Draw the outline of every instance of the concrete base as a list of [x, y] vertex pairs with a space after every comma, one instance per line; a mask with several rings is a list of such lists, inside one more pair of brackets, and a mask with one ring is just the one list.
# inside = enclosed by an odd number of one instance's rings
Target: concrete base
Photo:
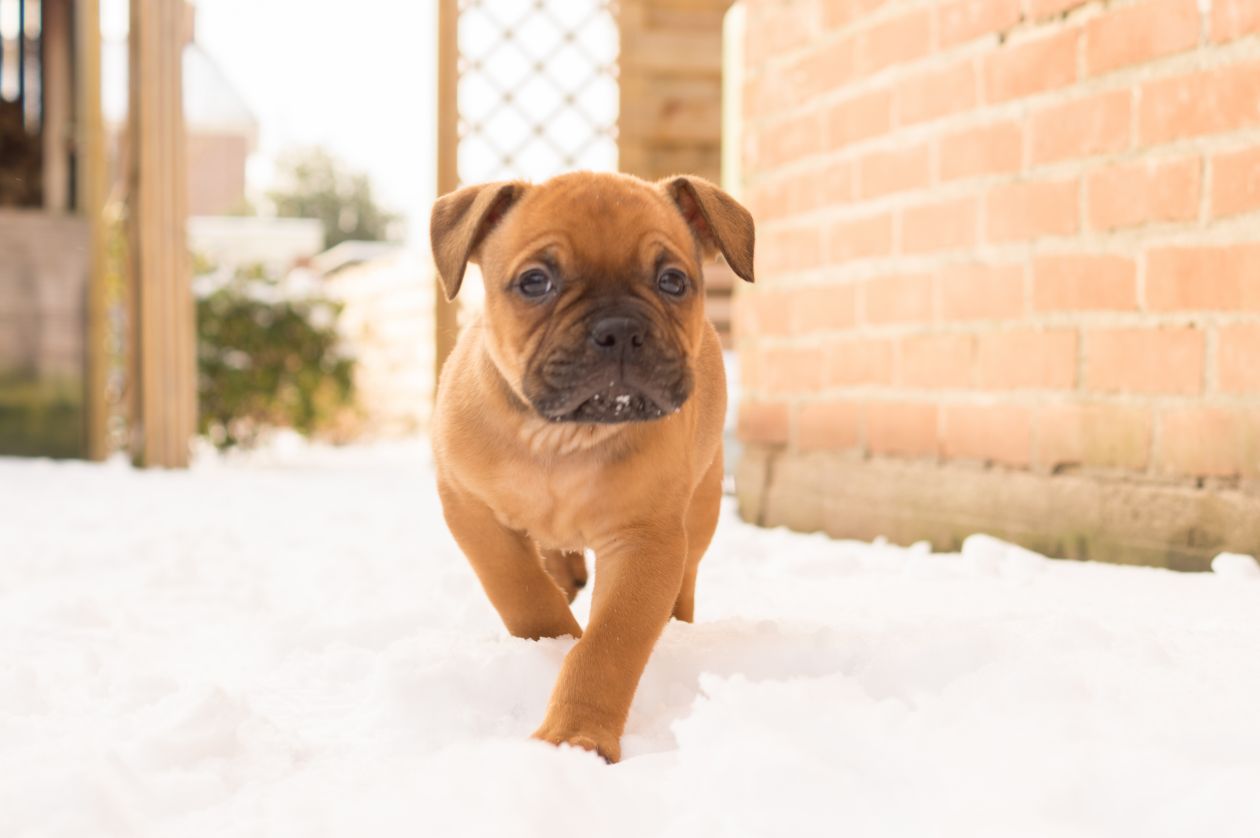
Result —
[[824, 531], [833, 536], [868, 540], [881, 535], [901, 545], [927, 539], [938, 550], [957, 550], [967, 535], [982, 531], [1054, 557], [1149, 565], [1189, 571], [1207, 570], [1211, 558], [1221, 551], [1260, 554], [1260, 487], [1169, 483], [1135, 479], [1132, 475], [1037, 474], [1027, 471], [975, 465], [886, 459], [860, 459], [848, 454], [793, 452], [748, 444], [737, 469], [737, 491], [741, 518], [765, 526], [783, 526], [802, 531]]

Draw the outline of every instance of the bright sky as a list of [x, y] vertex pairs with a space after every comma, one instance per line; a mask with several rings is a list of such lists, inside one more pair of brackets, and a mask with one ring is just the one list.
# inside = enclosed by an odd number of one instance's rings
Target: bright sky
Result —
[[[323, 145], [355, 168], [369, 173], [383, 205], [406, 215], [411, 240], [422, 242], [435, 187], [435, 0], [356, 0], [352, 4], [330, 0], [197, 0], [197, 40], [237, 88], [260, 121], [259, 147], [249, 170], [250, 189], [265, 192], [271, 177], [270, 157], [292, 146]], [[105, 36], [121, 36], [126, 30], [127, 0], [102, 0]]]

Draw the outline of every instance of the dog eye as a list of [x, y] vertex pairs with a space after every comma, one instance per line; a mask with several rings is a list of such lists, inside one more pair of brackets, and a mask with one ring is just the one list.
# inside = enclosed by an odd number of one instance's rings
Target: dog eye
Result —
[[517, 288], [520, 294], [528, 298], [536, 299], [544, 296], [552, 290], [553, 286], [551, 278], [541, 270], [529, 270], [518, 279]]
[[657, 282], [657, 287], [661, 292], [671, 296], [681, 296], [687, 291], [687, 278], [682, 272], [675, 269], [670, 269], [662, 272], [658, 277]]

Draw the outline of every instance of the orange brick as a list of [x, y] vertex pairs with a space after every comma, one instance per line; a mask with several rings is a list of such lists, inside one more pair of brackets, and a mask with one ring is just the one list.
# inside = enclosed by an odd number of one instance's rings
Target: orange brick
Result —
[[1260, 411], [1198, 405], [1167, 409], [1161, 413], [1161, 432], [1158, 447], [1157, 460], [1161, 471], [1194, 476], [1250, 476], [1260, 473]]
[[815, 224], [802, 224], [797, 226], [774, 228], [761, 233], [756, 253], [757, 269], [759, 273], [770, 274], [809, 269], [820, 264], [822, 244], [821, 235]]
[[1198, 44], [1200, 23], [1196, 0], [1149, 0], [1142, 3], [1109, 10], [1101, 16], [1091, 19], [1086, 26], [1084, 55], [1087, 75], [1095, 75], [1190, 49]]
[[783, 14], [775, 8], [749, 4], [748, 31], [757, 33], [757, 37], [746, 38], [749, 59], [755, 63], [761, 63], [767, 55], [787, 53], [808, 44], [819, 35], [812, 16]]
[[937, 427], [938, 421], [938, 410], [936, 405], [910, 402], [875, 402], [866, 406], [866, 427], [867, 443], [871, 453], [911, 456], [935, 456], [938, 451]]
[[1090, 174], [1086, 181], [1089, 224], [1093, 229], [1106, 230], [1137, 226], [1145, 223], [1193, 220], [1198, 217], [1201, 174], [1201, 161], [1197, 156], [1177, 160], [1157, 162], [1151, 160], [1111, 166]]
[[1214, 218], [1260, 210], [1260, 146], [1234, 151], [1212, 156], [1212, 183], [1211, 208]]
[[941, 334], [913, 335], [900, 340], [898, 382], [904, 385], [929, 389], [966, 387], [970, 385], [975, 353], [975, 340], [971, 334]]
[[992, 241], [1028, 240], [1043, 236], [1068, 235], [1078, 230], [1078, 195], [1079, 185], [1076, 180], [1059, 181], [1025, 181], [997, 186], [987, 193], [987, 238]]
[[923, 71], [903, 80], [896, 88], [896, 115], [898, 124], [907, 125], [934, 119], [947, 115], [975, 108], [977, 104], [977, 73], [975, 63], [969, 58], [947, 68]]
[[744, 393], [752, 392], [760, 389], [762, 378], [760, 373], [761, 361], [760, 353], [752, 346], [741, 344], [738, 368], [740, 385]]
[[888, 132], [892, 124], [893, 95], [890, 88], [881, 88], [836, 103], [827, 113], [825, 123], [827, 149], [838, 149], [854, 142]]
[[932, 294], [932, 277], [927, 274], [914, 274], [910, 275], [889, 276], [868, 280], [863, 284], [864, 314], [865, 322], [875, 324], [898, 322], [929, 322], [932, 318], [933, 305]]
[[[820, 56], [817, 50], [810, 50], [802, 54], [798, 54], [784, 62], [771, 62], [765, 65], [760, 75], [762, 83], [769, 90], [775, 90], [781, 97], [790, 90], [793, 96], [802, 100], [815, 97], [824, 92], [823, 75], [819, 68]], [[851, 70], [846, 78], [851, 78]]]
[[971, 459], [1017, 466], [1027, 465], [1030, 461], [1032, 434], [1032, 412], [1022, 405], [994, 405], [949, 405], [944, 408], [943, 455], [949, 459]]
[[823, 123], [816, 111], [806, 114], [787, 118], [768, 125], [761, 131], [758, 147], [758, 164], [767, 169], [792, 163], [821, 151], [823, 146]]
[[817, 45], [801, 58], [799, 66], [792, 69], [801, 76], [793, 91], [785, 91], [784, 101], [789, 108], [796, 106], [807, 97], [838, 90], [853, 81], [857, 76], [857, 39], [848, 34], [843, 37], [830, 39]]
[[761, 76], [755, 76], [744, 79], [741, 90], [741, 112], [745, 114], [757, 114], [763, 118], [767, 115], [769, 110], [773, 103], [768, 100], [774, 97], [763, 97], [763, 80]]
[[761, 372], [764, 378], [763, 385], [766, 392], [776, 395], [811, 392], [819, 389], [822, 381], [822, 373], [819, 349], [812, 347], [776, 347], [766, 349], [762, 355]]
[[845, 38], [820, 45], [798, 57], [780, 70], [776, 70], [776, 64], [768, 64], [765, 69], [766, 79], [772, 79], [777, 74], [782, 76], [784, 87], [779, 94], [781, 98], [794, 103], [809, 100], [819, 95], [838, 88], [852, 81], [856, 74], [856, 56], [854, 38]]
[[1021, 330], [979, 334], [978, 341], [976, 381], [978, 387], [990, 389], [1069, 389], [1075, 386], [1077, 359], [1077, 333], [1072, 330], [1039, 331], [1035, 330]]
[[1020, 20], [1020, 0], [954, 0], [937, 4], [937, 24], [939, 41], [942, 48], [1009, 29]]
[[787, 335], [792, 333], [791, 308], [791, 295], [780, 291], [767, 291], [745, 291], [739, 294], [740, 311], [746, 315], [744, 322], [751, 334], [758, 335]]
[[869, 153], [858, 161], [859, 183], [859, 194], [863, 199], [927, 186], [930, 181], [930, 147], [924, 144]]
[[1134, 260], [1122, 256], [1103, 254], [1040, 255], [1033, 262], [1033, 305], [1036, 312], [1103, 310], [1137, 310], [1136, 267]]
[[1142, 144], [1156, 144], [1189, 137], [1235, 130], [1260, 124], [1260, 109], [1255, 105], [1260, 98], [1260, 62], [1239, 64], [1148, 82], [1140, 88], [1139, 135]]
[[826, 230], [827, 260], [832, 264], [887, 254], [892, 251], [892, 214], [884, 214], [832, 223]]
[[1223, 42], [1235, 39], [1251, 33], [1260, 32], [1260, 5], [1253, 0], [1214, 0], [1212, 4], [1211, 33], [1214, 41]]
[[1070, 84], [1077, 79], [1076, 56], [1080, 33], [1078, 29], [1070, 28], [1021, 43], [1003, 45], [986, 56], [984, 64], [985, 99], [990, 102], [998, 102], [1028, 96]]
[[1085, 382], [1088, 389], [1105, 392], [1122, 392], [1192, 394], [1201, 392], [1203, 381], [1204, 338], [1202, 332], [1192, 327], [1171, 327], [1167, 328], [1130, 328], [1093, 330], [1086, 333], [1084, 353], [1086, 361]]
[[847, 339], [828, 343], [823, 355], [823, 378], [825, 387], [849, 386], [879, 384], [891, 384], [893, 380], [893, 342], [887, 339]]
[[818, 207], [824, 201], [821, 189], [822, 180], [816, 171], [793, 173], [767, 182], [760, 182], [749, 200], [755, 205], [748, 209], [760, 220], [769, 220], [775, 218], [783, 218], [808, 212]]
[[943, 266], [938, 273], [940, 287], [942, 319], [949, 321], [1003, 319], [1019, 318], [1024, 312], [1024, 288], [1023, 271], [1021, 265], [991, 265], [974, 263]]
[[1036, 424], [1037, 430], [1036, 463], [1044, 468], [1053, 469], [1066, 465], [1076, 465], [1142, 470], [1146, 468], [1150, 454], [1153, 418], [1149, 409], [1128, 406], [1098, 403], [1084, 404], [1049, 405], [1037, 410]]
[[1077, 157], [1086, 157], [1123, 150], [1130, 145], [1131, 93], [1127, 88], [1094, 95], [1073, 101], [1041, 108], [1032, 115], [1030, 122], [1030, 151], [1033, 164], [1041, 164]]
[[797, 426], [797, 446], [802, 450], [840, 450], [856, 448], [860, 443], [861, 424], [864, 411], [861, 405], [850, 401], [829, 401], [803, 404], [799, 408]]
[[908, 253], [916, 253], [954, 249], [974, 246], [977, 240], [979, 201], [972, 196], [908, 208], [903, 211], [901, 221], [901, 251]]
[[791, 295], [791, 314], [795, 333], [828, 332], [850, 327], [857, 322], [857, 285], [853, 283], [837, 283], [824, 286], [795, 289]]
[[1234, 393], [1260, 393], [1260, 323], [1223, 325], [1219, 334], [1218, 359], [1218, 385], [1222, 391]]
[[896, 18], [879, 23], [859, 34], [856, 47], [856, 69], [859, 74], [870, 74], [889, 66], [905, 62], [929, 53], [931, 48], [932, 14], [930, 8], [912, 10]]
[[782, 444], [787, 442], [789, 430], [788, 407], [786, 403], [761, 401], [746, 398], [741, 401], [739, 408], [738, 435], [741, 440], [749, 443], [772, 444]]
[[833, 206], [850, 202], [856, 198], [856, 167], [850, 159], [829, 164], [819, 174], [808, 173], [818, 180], [819, 199], [822, 205]]
[[1195, 310], [1260, 310], [1260, 243], [1238, 245], [1160, 248], [1149, 252], [1147, 258], [1147, 306], [1154, 311]]
[[1026, 0], [1027, 13], [1034, 21], [1060, 15], [1084, 4], [1089, 0]]
[[822, 6], [823, 24], [830, 29], [860, 23], [861, 19], [888, 0], [823, 0]]
[[752, 308], [751, 302], [752, 292], [734, 292], [731, 298], [731, 313], [730, 322], [734, 337], [738, 340], [752, 336], [751, 328]]
[[1019, 169], [1021, 165], [1023, 142], [1021, 125], [1017, 122], [1011, 121], [987, 125], [958, 132], [942, 138], [940, 146], [940, 165], [941, 177], [947, 180], [980, 175], [1013, 172]]

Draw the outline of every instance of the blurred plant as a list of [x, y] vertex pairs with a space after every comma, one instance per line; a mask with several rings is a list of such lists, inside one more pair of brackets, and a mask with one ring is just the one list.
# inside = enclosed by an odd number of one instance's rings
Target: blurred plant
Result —
[[321, 147], [289, 151], [277, 160], [277, 180], [282, 186], [268, 194], [278, 216], [319, 219], [325, 229], [325, 247], [330, 248], [346, 240], [380, 241], [390, 238], [390, 228], [399, 220], [399, 216], [385, 211], [376, 203], [370, 180], [366, 174], [353, 171]]
[[199, 428], [219, 449], [251, 444], [268, 428], [291, 427], [307, 435], [335, 427], [351, 409], [353, 398], [353, 360], [339, 352], [336, 322], [342, 306], [319, 296], [287, 300], [276, 282], [257, 268], [240, 272], [197, 300]]

